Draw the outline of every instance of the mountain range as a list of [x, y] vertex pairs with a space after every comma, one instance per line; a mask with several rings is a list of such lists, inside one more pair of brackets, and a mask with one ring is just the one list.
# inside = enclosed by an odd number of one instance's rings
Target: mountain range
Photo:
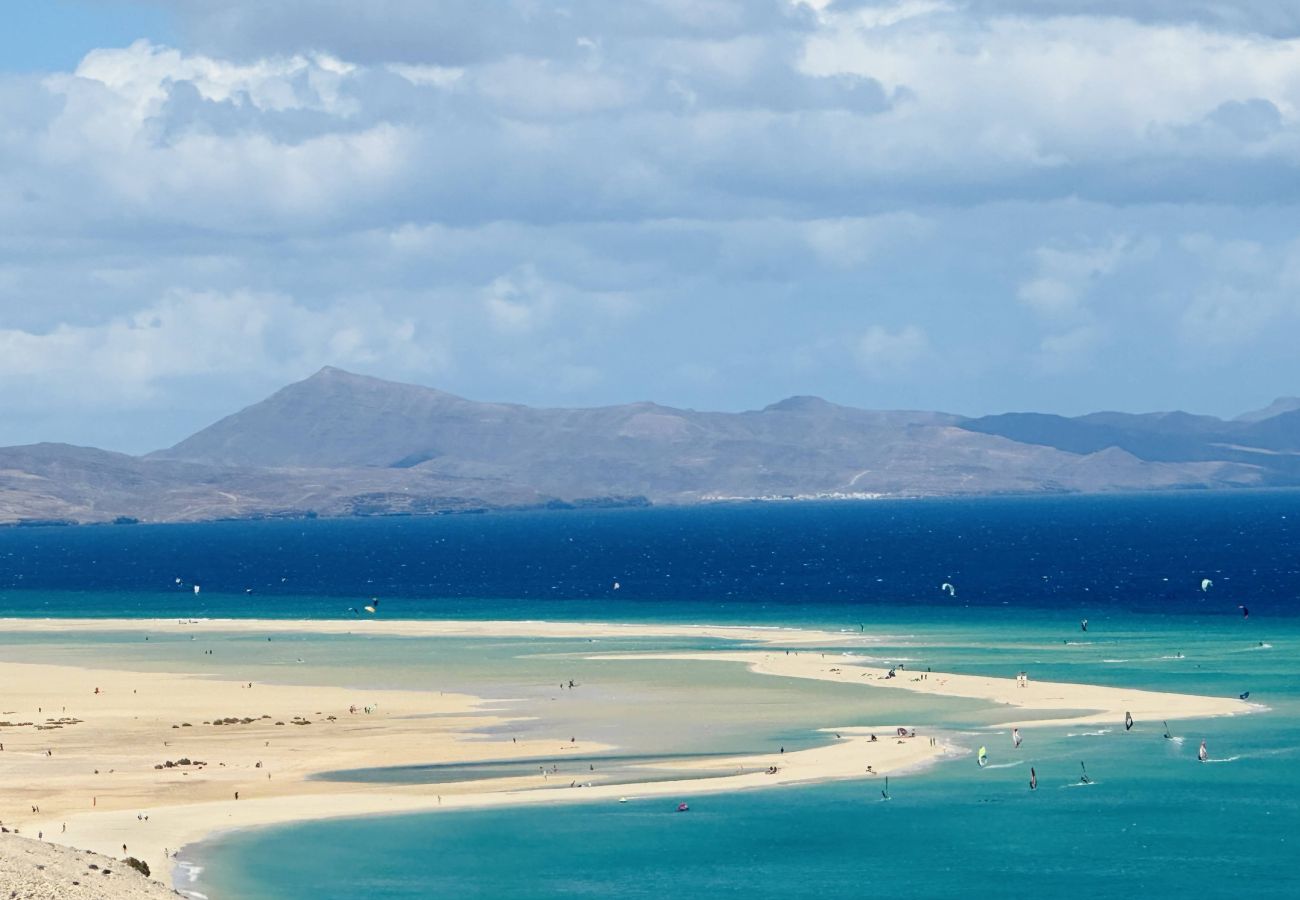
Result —
[[61, 443], [0, 448], [0, 523], [191, 521], [226, 518], [432, 514], [499, 508], [679, 504], [748, 499], [825, 499], [1300, 486], [1300, 398], [1281, 398], [1267, 408], [1228, 420], [1179, 412], [1136, 414], [1106, 412], [1076, 417], [1023, 412], [972, 418], [937, 412], [860, 410], [809, 397], [792, 397], [753, 412], [723, 413], [671, 408], [648, 402], [588, 409], [554, 409], [473, 401], [431, 388], [385, 381], [329, 367], [169, 447], [140, 457]]

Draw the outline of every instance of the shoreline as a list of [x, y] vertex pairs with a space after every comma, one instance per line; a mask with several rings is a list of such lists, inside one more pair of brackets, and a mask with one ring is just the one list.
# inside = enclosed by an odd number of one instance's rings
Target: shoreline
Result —
[[[592, 800], [657, 800], [871, 776], [917, 770], [969, 752], [945, 737], [894, 738], [894, 725], [821, 727], [827, 742], [803, 750], [685, 758], [654, 766], [668, 775], [664, 780], [573, 786], [535, 774], [429, 784], [324, 781], [312, 776], [347, 769], [547, 759], [636, 750], [568, 735], [519, 740], [495, 729], [515, 719], [495, 698], [475, 693], [256, 683], [189, 672], [154, 672], [24, 663], [0, 663], [0, 675], [7, 687], [0, 723], [5, 795], [34, 811], [4, 814], [4, 822], [29, 837], [43, 831], [45, 840], [116, 856], [119, 850], [144, 859], [159, 876], [173, 871], [171, 852], [226, 831], [314, 820]], [[1090, 685], [1031, 681], [1023, 688], [1010, 678], [902, 671], [898, 678], [848, 657], [770, 648], [872, 644], [877, 635], [772, 627], [465, 621], [306, 620], [0, 619], [0, 632], [303, 633], [487, 638], [520, 637], [600, 640], [624, 637], [704, 637], [763, 645], [770, 649], [591, 654], [601, 660], [692, 660], [744, 665], [757, 676], [811, 679], [969, 699], [1014, 708], [1021, 727], [1108, 721], [1123, 709], [1140, 718], [1205, 718], [1259, 711], [1259, 705], [1220, 698]], [[1032, 718], [1062, 712], [1081, 713], [1072, 718]], [[737, 773], [700, 775], [736, 767]], [[872, 729], [888, 737], [869, 741]]]
[[879, 643], [883, 637], [864, 632], [830, 631], [792, 626], [626, 623], [591, 621], [428, 619], [386, 619], [370, 617], [349, 619], [123, 618], [10, 618], [0, 618], [0, 633], [55, 633], [69, 631], [93, 631], [108, 632], [149, 631], [167, 634], [260, 633], [289, 633], [410, 637], [555, 638], [559, 639], [678, 638], [705, 638], [771, 644], [812, 644], [820, 646]]
[[1043, 713], [1084, 711], [1080, 715], [1049, 718], [1014, 717], [985, 727], [993, 728], [1016, 724], [1026, 727], [1077, 725], [1122, 721], [1126, 712], [1137, 718], [1179, 720], [1245, 715], [1265, 711], [1267, 706], [1238, 699], [1067, 682], [1027, 680], [1022, 687], [1014, 679], [943, 672], [919, 672], [904, 669], [894, 677], [888, 677], [889, 669], [841, 656], [832, 661], [800, 655], [777, 655], [767, 650], [697, 653], [653, 653], [605, 655], [591, 658], [639, 660], [732, 662], [742, 664], [755, 674], [853, 684], [887, 690], [905, 690], [931, 695], [986, 701], [1025, 711]]

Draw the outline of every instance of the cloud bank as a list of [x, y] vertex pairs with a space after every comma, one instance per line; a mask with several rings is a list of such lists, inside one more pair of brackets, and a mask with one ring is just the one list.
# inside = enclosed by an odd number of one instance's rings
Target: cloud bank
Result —
[[[1018, 2], [806, 2], [515, 0], [484, 9], [478, 2], [177, 0], [177, 47], [142, 40], [90, 52], [72, 72], [0, 75], [0, 374], [11, 386], [0, 442], [50, 437], [144, 449], [179, 439], [198, 413], [226, 412], [326, 363], [428, 383], [479, 398], [576, 405], [643, 398], [733, 410], [804, 392], [858, 405], [936, 407], [975, 414], [1030, 406], [1061, 411], [1180, 406], [1226, 414], [1296, 388], [1300, 370], [1285, 335], [1297, 320], [1297, 165], [1300, 161], [1300, 18], [1279, 4]], [[114, 426], [126, 410], [155, 413], [158, 424], [124, 443]]]

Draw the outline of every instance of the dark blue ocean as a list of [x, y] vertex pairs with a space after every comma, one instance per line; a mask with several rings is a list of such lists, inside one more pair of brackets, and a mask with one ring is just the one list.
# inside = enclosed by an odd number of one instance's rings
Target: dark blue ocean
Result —
[[[673, 509], [497, 513], [426, 518], [225, 522], [185, 525], [131, 525], [0, 529], [0, 615], [41, 616], [343, 617], [355, 598], [378, 596], [388, 617], [600, 617], [636, 619], [844, 621], [855, 609], [948, 608], [1058, 609], [1082, 615], [1130, 612], [1212, 617], [1237, 615], [1239, 603], [1261, 616], [1300, 615], [1300, 492], [1236, 492], [1083, 497], [902, 501], [828, 504], [745, 504]], [[938, 589], [945, 581], [958, 586], [955, 598]], [[1202, 578], [1214, 580], [1214, 589], [1201, 591]]]
[[[359, 598], [380, 597], [383, 617], [531, 618], [817, 625], [886, 634], [879, 651], [916, 668], [1005, 675], [1029, 667], [1037, 678], [1233, 696], [1247, 689], [1267, 710], [1244, 718], [1171, 723], [1182, 741], [1165, 741], [1161, 723], [1033, 730], [1014, 766], [979, 771], [968, 757], [893, 780], [891, 802], [879, 802], [876, 783], [855, 781], [691, 798], [691, 815], [676, 816], [673, 803], [576, 803], [323, 822], [234, 833], [185, 853], [202, 872], [193, 887], [218, 900], [650, 897], [847, 898], [886, 893], [926, 898], [1010, 893], [1033, 897], [1300, 897], [1294, 858], [1300, 835], [1300, 491], [822, 504], [747, 504], [700, 508], [483, 514], [423, 519], [278, 521], [0, 530], [0, 616], [340, 618]], [[987, 741], [1001, 766], [1007, 735], [987, 729], [1006, 712], [947, 698], [904, 698], [884, 713], [845, 686], [770, 678], [703, 662], [684, 668], [631, 667], [618, 689], [642, 691], [646, 702], [622, 724], [626, 752], [757, 751], [818, 740], [816, 725], [872, 723], [883, 714], [950, 731], [973, 748]], [[291, 657], [306, 656], [312, 679], [344, 668], [350, 683], [423, 684], [455, 675], [508, 696], [559, 658], [583, 680], [615, 677], [565, 643], [299, 637], [293, 645], [232, 633], [220, 649], [261, 681], [304, 676]], [[55, 653], [70, 661], [174, 668], [188, 642], [141, 642], [138, 634], [14, 638], [5, 651], [27, 660]], [[665, 722], [676, 708], [697, 710], [720, 727], [703, 734], [686, 712], [660, 742], [636, 721]], [[1215, 765], [1194, 761], [1200, 738], [1214, 747]], [[1095, 784], [1077, 788], [1078, 762], [1086, 759]], [[1031, 763], [1040, 775], [1038, 792], [1024, 785]]]

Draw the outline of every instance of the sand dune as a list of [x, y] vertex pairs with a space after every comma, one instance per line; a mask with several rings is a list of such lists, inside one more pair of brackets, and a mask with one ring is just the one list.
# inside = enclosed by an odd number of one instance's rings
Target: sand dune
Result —
[[0, 834], [0, 886], [4, 891], [0, 896], [37, 900], [157, 900], [177, 897], [174, 892], [159, 882], [148, 878], [117, 860], [105, 856], [11, 834]]

